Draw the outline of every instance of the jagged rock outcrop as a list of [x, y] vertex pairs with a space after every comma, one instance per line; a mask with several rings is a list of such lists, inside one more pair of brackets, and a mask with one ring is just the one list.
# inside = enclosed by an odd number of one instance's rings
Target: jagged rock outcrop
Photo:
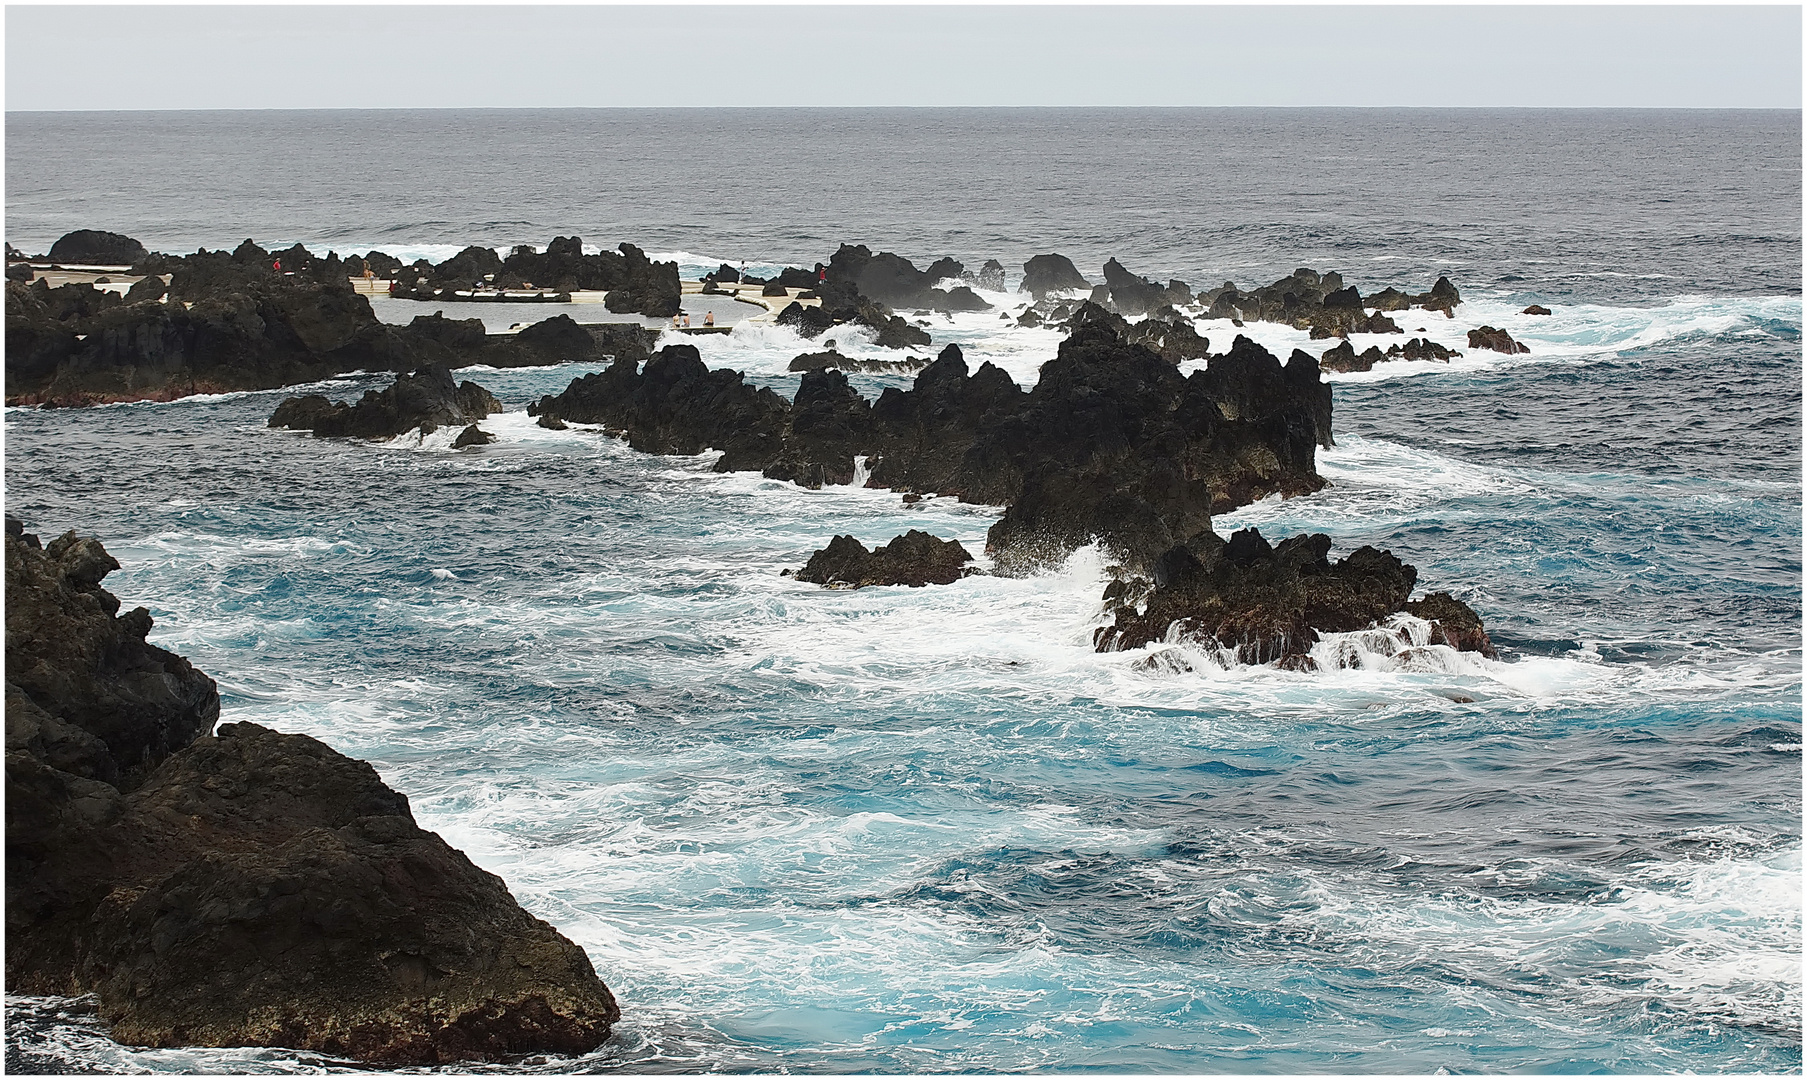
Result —
[[795, 577], [800, 581], [841, 588], [899, 585], [921, 587], [930, 584], [947, 584], [975, 571], [968, 565], [972, 557], [959, 542], [942, 539], [918, 530], [911, 530], [880, 547], [868, 551], [855, 537], [844, 535], [834, 537], [828, 546], [815, 552]]
[[855, 447], [859, 446], [871, 425], [871, 406], [851, 386], [842, 370], [817, 369], [804, 373], [797, 394], [785, 412], [786, 422], [781, 434], [781, 448], [775, 459], [761, 471], [766, 478], [792, 481], [802, 487], [817, 489], [828, 484], [849, 484], [855, 470]]
[[1192, 360], [1203, 359], [1209, 355], [1209, 340], [1197, 334], [1190, 320], [1180, 315], [1168, 306], [1164, 306], [1138, 322], [1132, 323], [1122, 316], [1086, 299], [1066, 319], [1064, 325], [1070, 330], [1086, 322], [1107, 322], [1126, 343], [1143, 345], [1175, 365]]
[[1315, 446], [1329, 440], [1329, 392], [1309, 356], [1285, 366], [1250, 339], [1239, 336], [1231, 350], [1187, 378], [1146, 348], [1125, 343], [1106, 322], [1084, 323], [1062, 344], [1018, 414], [986, 430], [972, 452], [995, 463], [996, 472], [1021, 476], [1019, 492], [987, 537], [1000, 569], [1008, 573], [1056, 562], [1074, 548], [1095, 539], [1125, 565], [1144, 566], [1163, 551], [1209, 527], [1209, 516], [1270, 494], [1303, 495], [1324, 485], [1315, 470]]
[[1459, 291], [1441, 276], [1428, 292], [1411, 296], [1391, 287], [1365, 299], [1354, 286], [1345, 285], [1339, 273], [1320, 274], [1309, 268], [1301, 268], [1267, 286], [1245, 291], [1230, 281], [1197, 296], [1211, 318], [1276, 322], [1311, 331], [1313, 337], [1347, 337], [1353, 333], [1398, 333], [1399, 325], [1381, 313], [1415, 307], [1451, 314], [1460, 301]]
[[1064, 256], [1055, 253], [1033, 256], [1023, 266], [1024, 276], [1019, 286], [1019, 291], [1030, 293], [1037, 302], [1044, 300], [1050, 292], [1092, 288], [1091, 283], [1085, 280], [1071, 261]]
[[1514, 340], [1507, 331], [1489, 326], [1484, 326], [1467, 332], [1468, 344], [1471, 349], [1485, 349], [1508, 354], [1528, 354], [1531, 350], [1526, 346]]
[[1142, 315], [1169, 302], [1167, 289], [1159, 284], [1129, 272], [1113, 257], [1102, 268], [1109, 294], [1110, 304], [1114, 310], [1123, 315]]
[[1256, 530], [1240, 530], [1226, 541], [1207, 529], [1166, 551], [1154, 563], [1149, 580], [1116, 580], [1104, 595], [1112, 623], [1094, 634], [1098, 651], [1130, 649], [1161, 641], [1184, 640], [1231, 650], [1242, 663], [1275, 663], [1308, 669], [1316, 665], [1307, 655], [1323, 633], [1365, 630], [1402, 611], [1432, 621], [1431, 642], [1493, 655], [1480, 620], [1469, 607], [1442, 592], [1408, 604], [1417, 571], [1389, 553], [1365, 546], [1333, 564], [1328, 560], [1331, 539], [1323, 534], [1295, 535], [1273, 546]]
[[367, 391], [356, 405], [329, 401], [321, 395], [285, 398], [268, 421], [268, 427], [313, 431], [316, 436], [388, 439], [412, 430], [425, 435], [443, 426], [473, 426], [484, 417], [502, 411], [502, 405], [487, 390], [472, 381], [457, 384], [443, 365], [433, 365], [397, 378], [388, 389]]
[[86, 265], [131, 266], [140, 262], [149, 254], [143, 244], [129, 236], [107, 231], [80, 229], [66, 234], [53, 244], [47, 256], [52, 263], [70, 265]]
[[668, 317], [681, 311], [681, 286], [676, 262], [652, 263], [639, 248], [629, 243], [623, 243], [618, 246], [622, 257], [619, 283], [611, 287], [604, 301], [605, 308], [613, 312], [634, 312], [653, 317]]
[[617, 250], [584, 255], [580, 236], [556, 236], [542, 252], [526, 245], [515, 247], [505, 259], [492, 248], [472, 245], [436, 266], [422, 261], [393, 271], [395, 296], [419, 300], [456, 300], [457, 293], [483, 289], [544, 291], [555, 296], [583, 290], [606, 292], [605, 305], [609, 311], [667, 317], [679, 311], [681, 290], [676, 262], [651, 262], [640, 248], [625, 242]]
[[1541, 305], [1533, 304], [1522, 310], [1522, 314], [1529, 315], [1542, 315], [1546, 316], [1552, 314], [1552, 310]]
[[1402, 345], [1393, 343], [1384, 353], [1376, 346], [1371, 346], [1358, 354], [1346, 340], [1321, 355], [1320, 364], [1324, 370], [1336, 372], [1352, 372], [1369, 371], [1378, 363], [1391, 360], [1427, 360], [1447, 363], [1451, 359], [1463, 355], [1426, 338], [1413, 338]]
[[1330, 393], [1315, 359], [1298, 352], [1286, 366], [1246, 337], [1187, 378], [1146, 346], [1124, 341], [1122, 318], [1090, 307], [1028, 395], [989, 362], [971, 373], [959, 347], [949, 345], [906, 389], [888, 388], [868, 407], [838, 370], [824, 366], [806, 373], [796, 403], [745, 384], [739, 372], [707, 370], [691, 346], [667, 346], [640, 371], [626, 363], [575, 381], [561, 395], [545, 397], [529, 411], [563, 420], [603, 425], [626, 434], [631, 446], [652, 452], [694, 454], [711, 447], [724, 451], [717, 471], [754, 470], [809, 486], [850, 482], [856, 457], [867, 457], [872, 486], [1009, 506], [987, 540], [1007, 573], [1034, 568], [1096, 538], [1129, 564], [1142, 566], [1173, 544], [1209, 526], [1209, 515], [1277, 492], [1293, 496], [1318, 489], [1314, 447], [1331, 441]]
[[748, 385], [739, 371], [707, 369], [694, 345], [666, 345], [642, 366], [628, 359], [619, 359], [606, 370], [576, 379], [560, 395], [546, 395], [528, 412], [572, 422], [601, 425], [624, 434], [633, 449], [660, 454], [696, 455], [711, 447], [725, 452], [714, 466], [716, 471], [762, 471], [778, 457], [787, 420], [788, 403], [773, 391]]
[[1450, 359], [1462, 357], [1462, 353], [1448, 348], [1426, 338], [1414, 338], [1401, 345], [1395, 344], [1388, 347], [1387, 354], [1388, 359], [1419, 360], [1432, 360], [1447, 363]]
[[541, 1052], [585, 1053], [604, 1041], [620, 1010], [580, 949], [516, 905], [505, 884], [414, 823], [405, 798], [384, 785], [370, 766], [341, 756], [315, 740], [246, 724], [227, 724], [210, 736], [220, 705], [214, 682], [182, 659], [144, 642], [152, 621], [142, 606], [125, 615], [99, 581], [118, 565], [96, 541], [69, 533], [44, 548], [7, 519], [6, 984], [10, 993], [94, 995], [115, 1039], [135, 1045], [281, 1046], [393, 1065], [427, 1065]]
[[[167, 400], [189, 394], [270, 388], [317, 380], [345, 370], [408, 371], [428, 365], [517, 367], [628, 355], [644, 360], [658, 332], [628, 323], [582, 328], [562, 314], [515, 335], [487, 335], [480, 321], [421, 316], [405, 327], [379, 323], [368, 301], [347, 282], [352, 266], [333, 255], [317, 259], [298, 245], [272, 255], [248, 240], [233, 252], [200, 251], [184, 258], [154, 255], [142, 260], [148, 273], [122, 298], [84, 284], [59, 286], [8, 282], [6, 306], [6, 379], [8, 404], [79, 405], [122, 400]], [[377, 264], [386, 257], [374, 251], [356, 262]], [[675, 267], [669, 266], [670, 287], [676, 289]]]

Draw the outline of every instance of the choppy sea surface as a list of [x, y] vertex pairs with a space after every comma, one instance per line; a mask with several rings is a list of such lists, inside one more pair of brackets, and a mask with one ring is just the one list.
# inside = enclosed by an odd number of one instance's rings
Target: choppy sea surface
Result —
[[[1354, 634], [1320, 644], [1359, 666], [1312, 674], [1230, 665], [1183, 646], [1094, 654], [1105, 560], [1089, 548], [1040, 577], [975, 576], [946, 587], [827, 591], [779, 576], [839, 532], [873, 544], [915, 527], [979, 548], [999, 509], [842, 486], [811, 492], [690, 459], [643, 456], [597, 430], [544, 431], [522, 409], [593, 366], [466, 372], [505, 402], [494, 446], [454, 453], [444, 437], [350, 444], [265, 428], [285, 390], [5, 416], [6, 508], [46, 538], [69, 528], [100, 536], [123, 565], [106, 587], [156, 616], [151, 641], [186, 655], [221, 683], [224, 717], [312, 735], [375, 765], [418, 815], [586, 950], [624, 1007], [615, 1036], [591, 1056], [512, 1063], [512, 1071], [1007, 1072], [1799, 1072], [1801, 1063], [1801, 142], [1799, 113], [1264, 110], [711, 111], [7, 115], [7, 240], [36, 252], [73, 227], [115, 228], [172, 252], [258, 242], [441, 257], [468, 243], [634, 242], [687, 268], [824, 260], [841, 240], [972, 264], [1061, 250], [1093, 278], [1108, 255], [1149, 277], [1255, 285], [1304, 265], [1418, 292], [1444, 272], [1464, 291], [1457, 320], [1405, 312], [1401, 326], [1461, 346], [1466, 326], [1503, 326], [1533, 350], [1333, 376], [1337, 446], [1319, 453], [1325, 491], [1222, 515], [1214, 527], [1330, 533], [1334, 558], [1366, 543], [1389, 548], [1484, 615], [1501, 659], [1450, 654], [1405, 666]], [[82, 1000], [8, 998], [9, 1066], [172, 1072], [318, 1071], [344, 1065], [286, 1050], [140, 1050], [111, 1043]], [[932, 319], [931, 333], [1031, 385], [1060, 338], [990, 313]], [[784, 329], [750, 323], [696, 342], [706, 359], [789, 393], [785, 364], [807, 345]], [[1308, 341], [1289, 328], [1250, 324], [1244, 331], [1283, 357]], [[389, 379], [350, 372], [315, 388], [352, 396]], [[880, 356], [859, 334], [839, 334], [843, 353]], [[1237, 330], [1198, 322], [1220, 351]]]

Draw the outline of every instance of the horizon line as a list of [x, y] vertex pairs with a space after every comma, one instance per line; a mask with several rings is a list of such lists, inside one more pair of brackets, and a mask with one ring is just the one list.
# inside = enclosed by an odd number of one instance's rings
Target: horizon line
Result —
[[1533, 111], [1585, 112], [1590, 111], [1801, 112], [1803, 106], [1705, 105], [1626, 105], [1622, 104], [1552, 105], [1263, 105], [1170, 105], [1166, 104], [1104, 105], [1046, 104], [820, 105], [773, 105], [662, 105], [350, 106], [182, 107], [86, 109], [6, 109], [5, 115], [36, 115], [162, 113], [423, 112], [626, 111], [720, 111], [749, 112], [775, 110], [798, 111], [896, 110], [1194, 110], [1312, 110], [1349, 112], [1389, 110], [1430, 112]]

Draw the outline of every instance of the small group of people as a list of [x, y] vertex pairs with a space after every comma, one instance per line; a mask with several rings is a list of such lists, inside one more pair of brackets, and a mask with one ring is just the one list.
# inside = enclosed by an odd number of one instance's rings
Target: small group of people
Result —
[[[690, 328], [692, 324], [690, 315], [687, 311], [673, 314], [671, 328]], [[703, 324], [706, 328], [716, 325], [712, 311], [706, 311]]]

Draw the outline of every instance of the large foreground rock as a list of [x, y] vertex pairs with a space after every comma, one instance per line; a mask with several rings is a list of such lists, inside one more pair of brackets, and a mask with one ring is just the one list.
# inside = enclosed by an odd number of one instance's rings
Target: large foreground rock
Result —
[[178, 657], [143, 642], [152, 621], [143, 607], [117, 617], [118, 601], [98, 584], [117, 564], [96, 541], [68, 534], [43, 549], [10, 518], [7, 531], [6, 982], [9, 992], [98, 996], [100, 1014], [120, 1041], [141, 1045], [284, 1046], [396, 1065], [427, 1065], [541, 1052], [584, 1053], [603, 1042], [620, 1010], [580, 949], [517, 905], [502, 882], [414, 823], [405, 798], [384, 785], [373, 769], [302, 735], [284, 735], [250, 724], [228, 724], [209, 736], [220, 706], [214, 682]]

